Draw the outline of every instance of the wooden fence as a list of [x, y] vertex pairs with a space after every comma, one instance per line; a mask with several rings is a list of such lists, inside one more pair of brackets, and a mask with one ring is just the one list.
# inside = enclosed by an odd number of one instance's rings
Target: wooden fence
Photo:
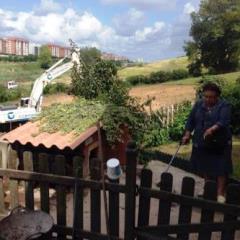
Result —
[[[153, 112], [159, 117], [159, 118], [161, 122], [163, 127], [167, 127], [167, 128], [173, 124], [176, 114], [180, 112], [179, 111], [183, 110], [184, 106], [184, 103], [179, 103], [181, 104], [174, 104], [167, 106], [163, 106]], [[193, 102], [189, 103], [192, 105], [193, 105]], [[150, 111], [152, 111], [151, 109], [150, 107]]]
[[[140, 240], [153, 239], [193, 239], [206, 240], [215, 239], [228, 240], [239, 239], [239, 235], [235, 235], [235, 231], [240, 228], [240, 186], [235, 184], [229, 185], [227, 191], [227, 204], [220, 204], [216, 202], [216, 183], [210, 181], [205, 184], [203, 199], [193, 197], [195, 184], [194, 179], [187, 177], [183, 178], [181, 194], [177, 194], [172, 191], [173, 176], [169, 173], [161, 173], [161, 180], [160, 189], [154, 188], [152, 181], [152, 172], [146, 169], [142, 170], [138, 183], [136, 169], [138, 152], [134, 144], [130, 143], [126, 150], [127, 160], [125, 181], [115, 182], [106, 182], [109, 217], [109, 230], [110, 236], [106, 233], [102, 203], [103, 186], [100, 180], [99, 169], [93, 166], [91, 179], [82, 179], [82, 161], [78, 157], [74, 158], [73, 165], [76, 171], [75, 177], [65, 176], [65, 159], [61, 156], [57, 156], [52, 160], [45, 154], [39, 154], [39, 172], [23, 171], [12, 169], [0, 169], [0, 202], [1, 210], [5, 213], [15, 206], [20, 204], [34, 210], [38, 207], [44, 211], [49, 213], [55, 218], [55, 224], [52, 232], [47, 239], [121, 239], [132, 240], [136, 238]], [[6, 205], [3, 189], [3, 182], [9, 179], [10, 193], [10, 206]], [[35, 188], [40, 188], [40, 204], [36, 202]], [[24, 199], [18, 199], [20, 186], [24, 188]], [[55, 189], [56, 193], [54, 200], [49, 197], [49, 189]], [[54, 167], [54, 173], [50, 172], [49, 161], [55, 162]], [[199, 222], [192, 221], [195, 212], [199, 214]], [[156, 216], [156, 222], [152, 222], [151, 217], [153, 212]], [[173, 209], [178, 209], [178, 215], [172, 216]], [[70, 204], [69, 197], [75, 199], [74, 204]], [[157, 201], [157, 209], [152, 205], [153, 201]], [[89, 220], [85, 214], [89, 209]], [[88, 189], [89, 195], [85, 194]]]

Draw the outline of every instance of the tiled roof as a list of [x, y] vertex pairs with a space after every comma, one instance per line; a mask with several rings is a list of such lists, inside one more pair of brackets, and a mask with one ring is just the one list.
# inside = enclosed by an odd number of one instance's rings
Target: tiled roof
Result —
[[39, 122], [29, 122], [7, 133], [2, 136], [0, 136], [0, 140], [4, 140], [13, 143], [18, 142], [22, 145], [30, 144], [35, 147], [42, 145], [47, 148], [56, 147], [61, 150], [66, 149], [64, 148], [69, 148], [73, 150], [76, 148], [87, 139], [92, 135], [97, 132], [97, 126], [92, 126], [82, 133], [78, 135], [71, 133], [65, 134], [58, 132], [54, 133], [40, 132], [39, 129]]

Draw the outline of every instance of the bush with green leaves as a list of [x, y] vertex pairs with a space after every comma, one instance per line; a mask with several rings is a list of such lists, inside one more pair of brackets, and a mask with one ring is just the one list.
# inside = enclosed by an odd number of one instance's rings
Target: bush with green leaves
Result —
[[145, 82], [145, 84], [149, 82], [147, 81], [149, 81], [147, 76], [141, 75], [134, 75], [136, 76], [131, 76], [126, 78], [126, 81], [130, 83], [130, 85], [134, 86], [137, 85], [144, 84]]
[[43, 94], [48, 94], [63, 93], [67, 93], [69, 89], [68, 85], [67, 85], [64, 83], [54, 83], [52, 84], [48, 84], [44, 89]]
[[171, 79], [174, 80], [178, 80], [186, 78], [190, 77], [189, 76], [189, 74], [187, 70], [183, 69], [175, 69], [177, 70], [173, 70], [171, 74]]
[[150, 116], [148, 120], [147, 128], [146, 129], [143, 136], [143, 141], [142, 143], [143, 147], [153, 147], [161, 145], [166, 143], [170, 140], [169, 135], [168, 129], [164, 127], [163, 126], [158, 114], [153, 112]]
[[188, 117], [191, 110], [192, 106], [190, 102], [184, 102], [180, 107], [180, 109], [174, 117], [174, 121], [173, 123], [169, 128], [169, 136], [171, 140], [176, 141], [180, 141], [183, 135], [185, 129], [185, 125]]

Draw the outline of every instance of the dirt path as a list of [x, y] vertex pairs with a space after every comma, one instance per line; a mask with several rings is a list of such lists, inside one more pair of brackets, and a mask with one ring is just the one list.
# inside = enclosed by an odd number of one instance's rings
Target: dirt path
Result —
[[190, 100], [190, 101], [194, 100], [195, 96], [195, 87], [192, 85], [169, 85], [158, 84], [154, 85], [144, 86], [135, 87], [130, 90], [130, 95], [137, 97], [140, 99], [141, 103], [145, 101], [149, 96], [150, 98], [155, 97], [155, 99], [152, 103], [152, 109], [155, 110], [163, 106], [169, 106], [172, 104], [180, 103], [186, 100]]

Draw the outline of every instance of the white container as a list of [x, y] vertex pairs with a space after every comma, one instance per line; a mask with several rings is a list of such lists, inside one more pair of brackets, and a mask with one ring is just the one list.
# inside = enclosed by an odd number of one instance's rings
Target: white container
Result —
[[119, 160], [115, 158], [112, 158], [107, 161], [107, 174], [108, 178], [112, 180], [116, 180], [121, 176], [122, 172], [120, 165], [120, 164]]

